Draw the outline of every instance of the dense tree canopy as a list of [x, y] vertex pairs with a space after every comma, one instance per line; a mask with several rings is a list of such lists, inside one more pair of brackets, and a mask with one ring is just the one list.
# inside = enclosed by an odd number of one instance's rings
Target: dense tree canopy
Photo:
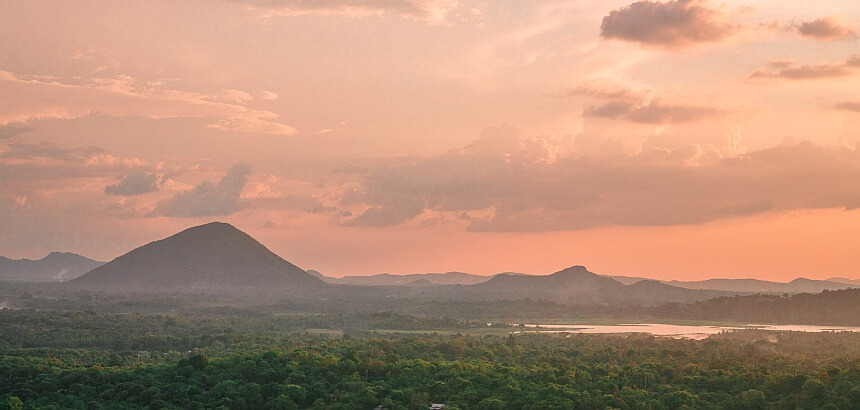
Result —
[[[818, 408], [852, 408], [860, 399], [860, 338], [850, 333], [812, 334], [745, 331], [718, 336], [704, 341], [666, 339], [643, 336], [551, 335], [496, 335], [388, 334], [361, 332], [341, 337], [302, 336], [288, 333], [238, 340], [215, 341], [192, 351], [159, 350], [141, 351], [115, 350], [105, 346], [88, 349], [49, 348], [32, 346], [0, 348], [0, 403], [6, 407], [75, 408], [123, 407], [138, 408], [375, 408], [427, 408], [430, 402], [447, 404], [449, 408], [495, 409], [500, 408]], [[130, 322], [147, 318], [125, 316]]]

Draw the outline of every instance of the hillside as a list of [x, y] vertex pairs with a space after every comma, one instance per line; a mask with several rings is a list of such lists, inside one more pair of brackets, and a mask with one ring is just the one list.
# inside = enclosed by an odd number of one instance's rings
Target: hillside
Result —
[[526, 298], [551, 300], [567, 304], [622, 304], [645, 305], [671, 301], [693, 301], [719, 296], [725, 293], [685, 289], [647, 280], [626, 285], [609, 277], [598, 275], [589, 271], [583, 266], [574, 266], [549, 275], [512, 275], [500, 274], [485, 282], [467, 287], [466, 293], [471, 296], [486, 299], [519, 299]]
[[23, 259], [11, 259], [0, 256], [0, 280], [5, 281], [28, 282], [57, 282], [70, 280], [76, 278], [93, 269], [104, 264], [106, 262], [96, 261], [77, 254], [65, 252], [53, 252], [39, 260]]
[[469, 285], [484, 282], [492, 278], [491, 276], [487, 276], [475, 275], [462, 272], [446, 272], [444, 273], [431, 273], [415, 274], [395, 275], [386, 273], [367, 276], [347, 276], [340, 278], [324, 277], [323, 279], [330, 283], [344, 284], [366, 286], [411, 286], [417, 283], [423, 286], [428, 284], [437, 285]]
[[712, 290], [731, 292], [756, 293], [819, 293], [826, 290], [839, 290], [857, 286], [828, 280], [814, 280], [803, 278], [799, 278], [786, 283], [760, 280], [756, 279], [711, 279], [699, 281], [666, 281], [665, 283], [670, 285], [689, 289]]
[[651, 313], [654, 317], [687, 319], [733, 321], [747, 323], [772, 323], [795, 324], [860, 326], [860, 289], [844, 289], [846, 290], [829, 291], [813, 294], [805, 293], [788, 296], [776, 295], [761, 295], [721, 297], [689, 304], [669, 304], [651, 309]]
[[324, 282], [278, 256], [247, 234], [226, 223], [214, 222], [190, 228], [167, 238], [144, 245], [69, 282], [74, 287], [110, 290], [141, 291], [218, 291], [232, 289], [267, 290], [275, 291], [284, 289], [307, 288], [319, 288], [325, 286]]
[[825, 280], [832, 282], [848, 284], [860, 286], [860, 279], [850, 279], [842, 277], [832, 277]]

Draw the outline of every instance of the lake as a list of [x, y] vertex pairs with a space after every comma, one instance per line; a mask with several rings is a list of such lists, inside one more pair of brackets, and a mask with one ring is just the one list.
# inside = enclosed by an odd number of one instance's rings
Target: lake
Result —
[[753, 328], [762, 330], [777, 331], [824, 332], [841, 331], [860, 332], [860, 327], [799, 325], [766, 325], [752, 324], [744, 326], [711, 326], [689, 325], [653, 324], [586, 325], [576, 324], [526, 324], [525, 329], [514, 333], [531, 332], [576, 333], [611, 334], [626, 333], [642, 333], [666, 337], [694, 339], [703, 339], [723, 331], [740, 330]]

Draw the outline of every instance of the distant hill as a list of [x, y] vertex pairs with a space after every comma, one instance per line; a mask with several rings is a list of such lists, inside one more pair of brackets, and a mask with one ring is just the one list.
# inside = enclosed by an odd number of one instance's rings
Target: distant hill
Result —
[[674, 286], [690, 289], [704, 289], [731, 292], [754, 293], [819, 293], [825, 290], [835, 290], [844, 289], [858, 286], [826, 280], [812, 280], [803, 278], [799, 278], [787, 283], [767, 281], [755, 279], [713, 279], [698, 281], [668, 281], [664, 283]]
[[630, 285], [641, 281], [648, 280], [653, 280], [651, 279], [639, 277], [622, 276], [612, 275], [614, 276], [607, 275], [603, 275], [605, 276], [613, 279], [626, 285]]
[[0, 280], [22, 282], [57, 282], [70, 280], [76, 278], [93, 269], [104, 264], [106, 262], [96, 261], [77, 254], [65, 252], [53, 252], [39, 260], [21, 259], [11, 259], [0, 256]]
[[804, 293], [792, 295], [787, 297], [772, 294], [723, 297], [687, 304], [670, 304], [653, 308], [650, 312], [654, 317], [705, 320], [724, 320], [744, 323], [767, 324], [773, 323], [792, 324], [860, 326], [860, 288], [832, 291], [826, 291], [814, 294]]
[[860, 286], [860, 279], [850, 279], [842, 277], [832, 277], [825, 280], [832, 282], [840, 283], [849, 284]]
[[500, 274], [485, 282], [469, 286], [465, 292], [469, 295], [486, 299], [496, 299], [500, 298], [515, 299], [529, 298], [536, 299], [546, 299], [568, 304], [617, 304], [648, 305], [665, 302], [695, 301], [725, 295], [721, 292], [694, 290], [676, 287], [648, 280], [626, 285], [609, 277], [598, 275], [589, 271], [583, 266], [574, 266], [549, 275], [510, 275]]
[[325, 281], [326, 279], [330, 279], [318, 271], [314, 270], [306, 270], [306, 273], [310, 274], [310, 275], [318, 278]]
[[[640, 286], [644, 288], [649, 287], [652, 292], [660, 292], [659, 288], [665, 290], [664, 295], [673, 292], [672, 300], [686, 297], [680, 296], [688, 293], [668, 289], [677, 288], [713, 291], [710, 295], [720, 295], [724, 292], [739, 293], [773, 293], [777, 294], [788, 293], [817, 293], [827, 290], [837, 290], [860, 286], [852, 283], [850, 279], [836, 278], [825, 280], [814, 280], [799, 278], [787, 283], [767, 281], [755, 279], [713, 279], [698, 281], [661, 281], [640, 277], [609, 275], [598, 275], [626, 285], [632, 285], [642, 282], [658, 282], [672, 287], [662, 288], [653, 284]], [[488, 282], [498, 277], [515, 276], [525, 276], [544, 277], [548, 275], [530, 275], [513, 272], [505, 272], [489, 276], [476, 275], [462, 272], [431, 273], [398, 275], [385, 273], [367, 276], [347, 276], [340, 278], [324, 276], [320, 272], [308, 270], [309, 273], [329, 283], [363, 286], [418, 286], [441, 285], [473, 285]], [[525, 283], [533, 283], [528, 279], [519, 279]], [[559, 292], [551, 286], [550, 292]], [[640, 291], [641, 297], [649, 293]], [[632, 299], [641, 299], [631, 294]], [[516, 289], [516, 293], [521, 293], [521, 289]], [[690, 300], [698, 300], [696, 295]], [[632, 292], [636, 287], [627, 290]]]
[[386, 273], [367, 276], [346, 276], [341, 278], [323, 277], [321, 278], [330, 283], [367, 286], [410, 286], [443, 285], [469, 285], [484, 282], [492, 278], [489, 276], [476, 275], [460, 272], [446, 272], [444, 273], [433, 273], [415, 274], [395, 275]]
[[241, 289], [274, 291], [298, 288], [319, 288], [325, 286], [324, 282], [278, 256], [247, 234], [226, 223], [215, 222], [190, 228], [167, 238], [144, 245], [101, 266], [68, 283], [76, 287], [106, 290], [141, 291], [223, 291]]

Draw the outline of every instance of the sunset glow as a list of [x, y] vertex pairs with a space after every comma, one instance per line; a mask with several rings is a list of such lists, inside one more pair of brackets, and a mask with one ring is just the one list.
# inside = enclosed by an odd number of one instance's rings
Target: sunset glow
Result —
[[543, 274], [582, 264], [595, 273], [664, 279], [755, 278], [780, 281], [860, 276], [860, 2], [849, 0], [806, 2], [762, 2], [742, 0], [597, 1], [483, 1], [479, 0], [313, 1], [220, 0], [183, 2], [2, 2], [0, 17], [0, 256], [38, 259], [53, 251], [68, 251], [107, 261], [141, 245], [216, 219], [231, 223], [296, 265], [332, 276], [457, 271], [486, 275], [507, 271]]

